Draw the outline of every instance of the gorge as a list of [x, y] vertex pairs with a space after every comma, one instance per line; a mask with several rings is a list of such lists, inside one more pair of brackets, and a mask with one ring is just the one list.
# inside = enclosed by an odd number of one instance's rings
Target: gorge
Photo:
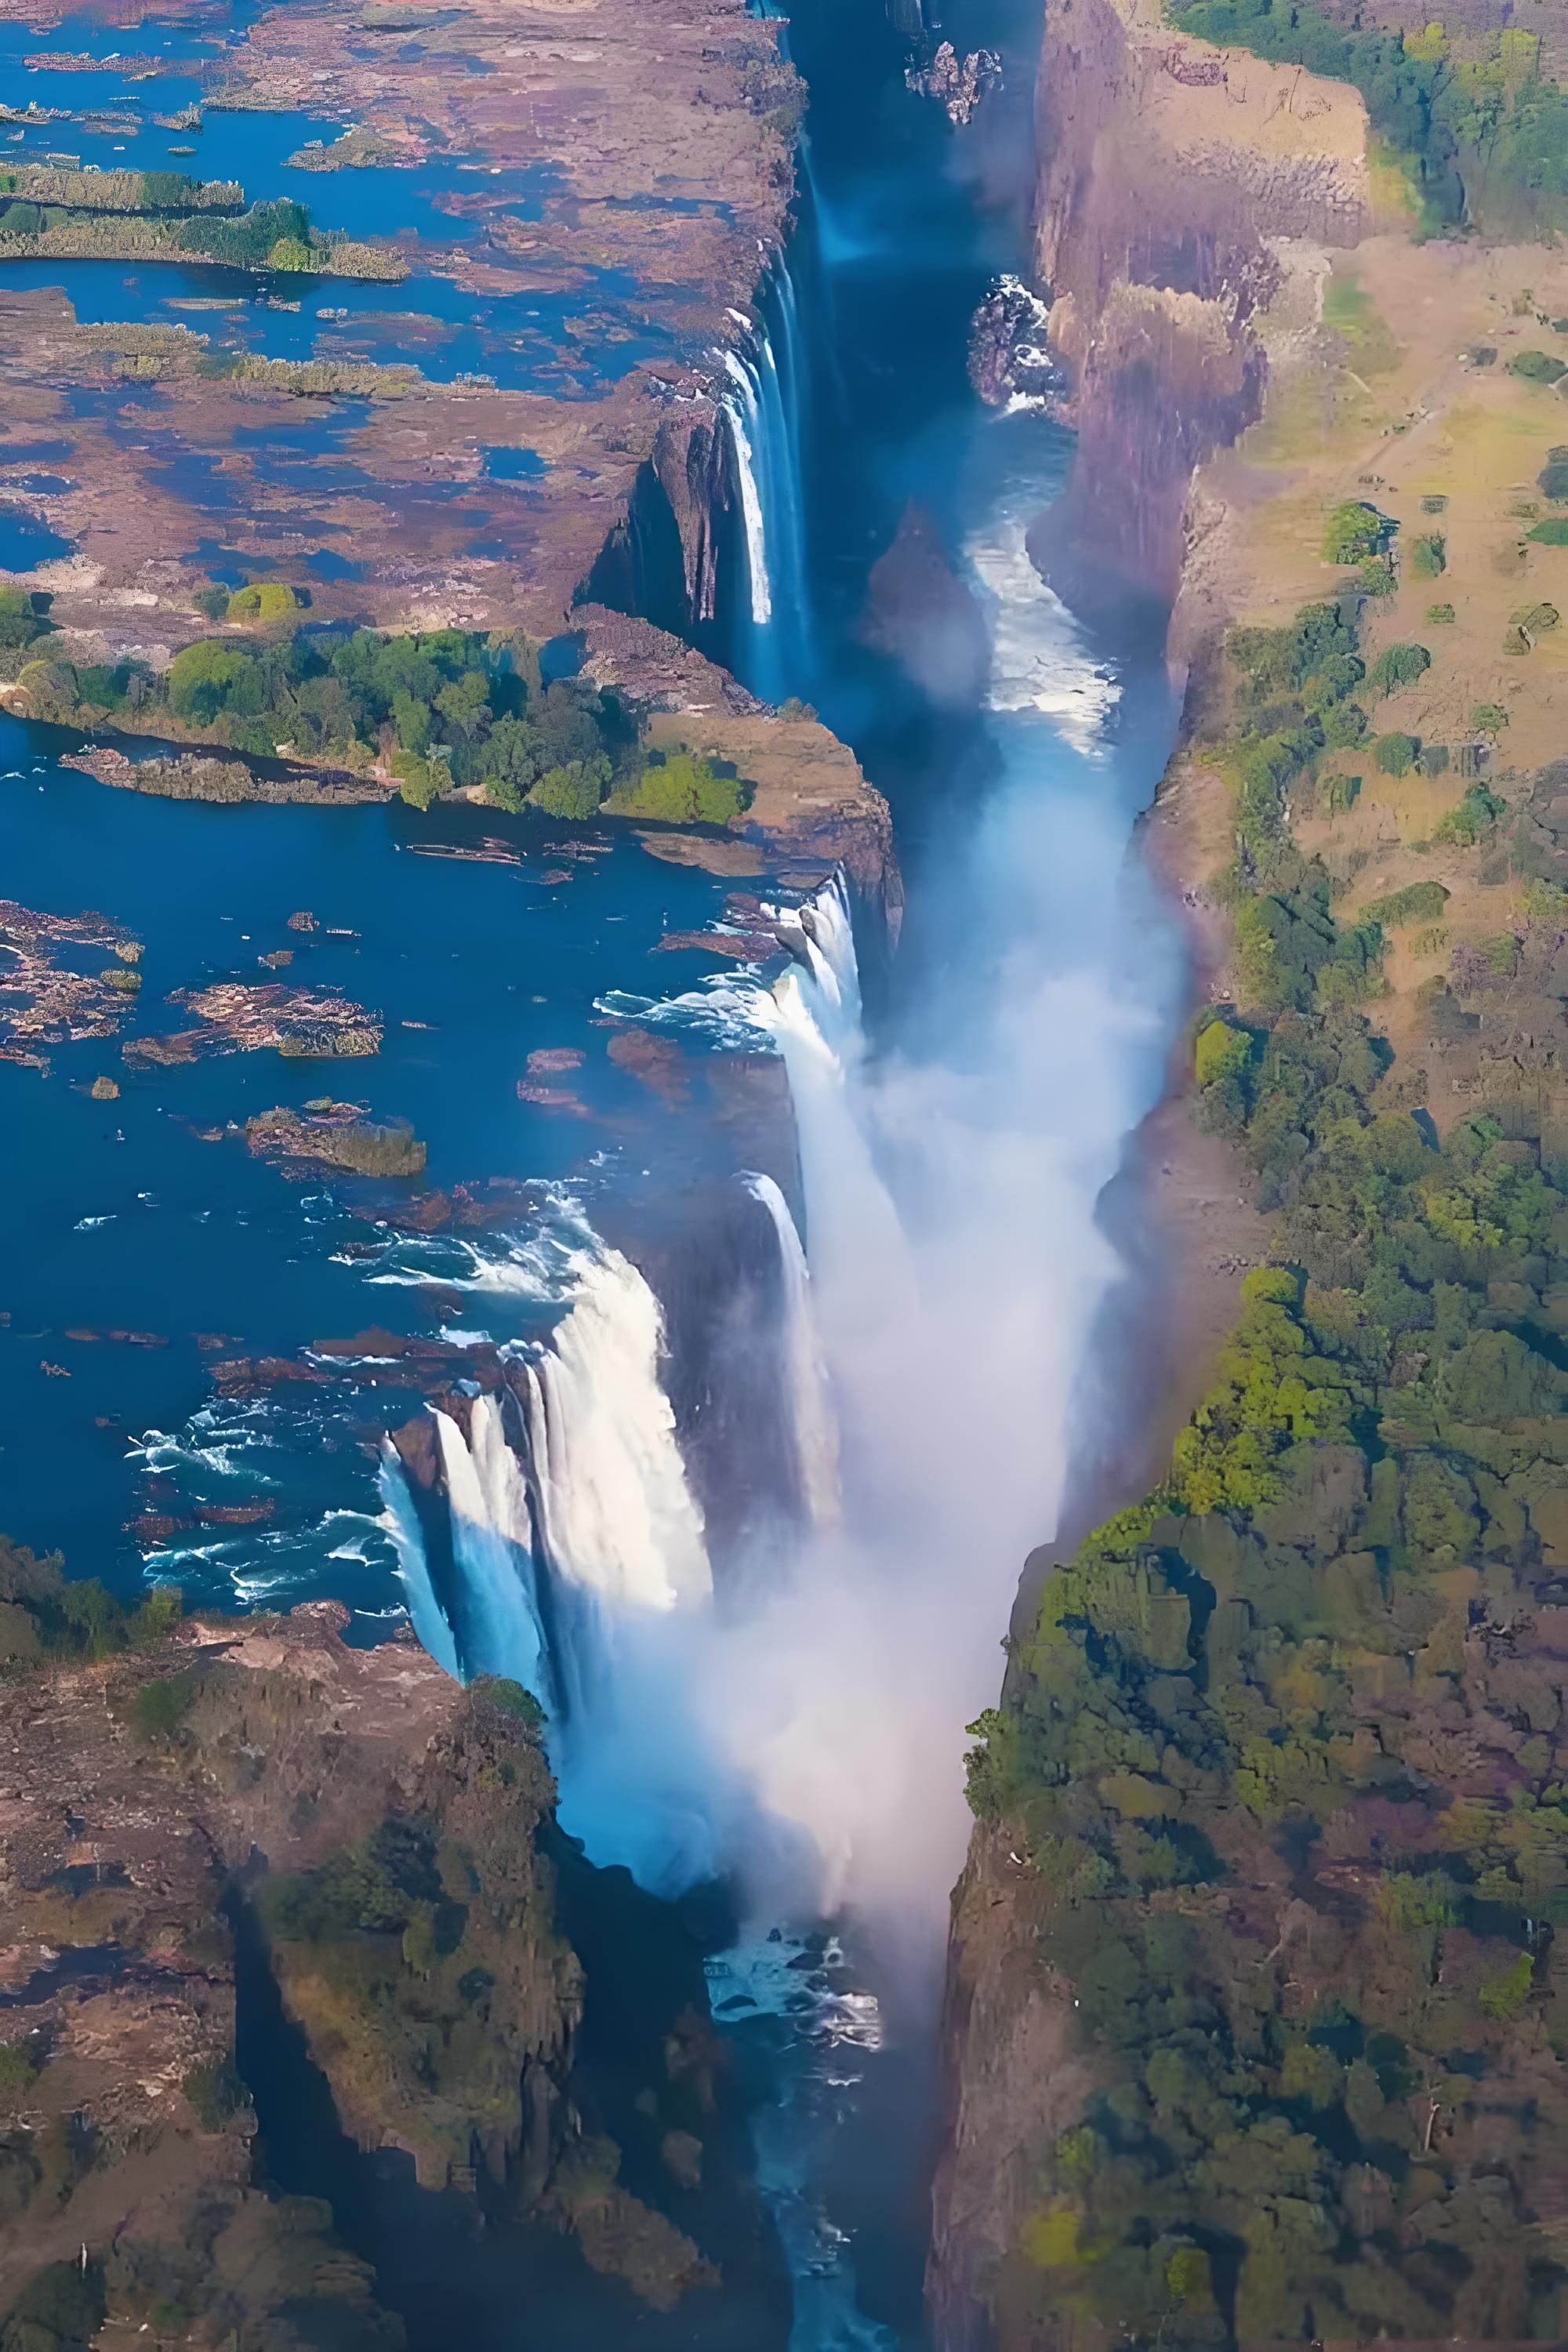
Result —
[[[1259, 32], [1245, 0], [798, 0], [792, 10], [547, 0], [516, 9], [173, 5], [68, 16], [0, 0], [12, 169], [0, 217], [0, 1087], [22, 1145], [0, 1176], [14, 1257], [0, 1313], [0, 2352], [152, 2341], [957, 2352], [1554, 2331], [1559, 2125], [1561, 1326], [1568, 1230], [1555, 1106], [1563, 887], [1554, 747], [1557, 255], [1451, 210], [1468, 113], [1436, 162], [1375, 146], [1339, 17]], [[1452, 86], [1521, 108], [1556, 89], [1460, 9]]]

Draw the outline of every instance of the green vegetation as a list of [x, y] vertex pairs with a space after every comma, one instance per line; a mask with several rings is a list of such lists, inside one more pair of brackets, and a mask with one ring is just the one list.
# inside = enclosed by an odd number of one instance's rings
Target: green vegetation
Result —
[[1326, 561], [1340, 565], [1352, 565], [1382, 555], [1396, 526], [1367, 501], [1346, 501], [1335, 508], [1326, 520], [1321, 549]]
[[201, 2127], [206, 2132], [216, 2132], [248, 2104], [248, 2093], [230, 2057], [200, 2061], [187, 2071], [181, 2084]]
[[135, 1608], [127, 1608], [97, 1580], [67, 1580], [60, 1554], [40, 1556], [0, 1535], [0, 1669], [29, 1668], [50, 1659], [79, 1661], [101, 1658], [120, 1652], [149, 1648], [163, 1638], [180, 1620], [181, 1601], [177, 1587], [156, 1585]]
[[1418, 880], [1366, 905], [1361, 919], [1387, 928], [1404, 928], [1417, 922], [1426, 922], [1441, 915], [1451, 895], [1445, 886], [1434, 880]]
[[1451, 603], [1440, 603], [1427, 606], [1425, 617], [1427, 623], [1434, 625], [1453, 625], [1457, 619], [1456, 608]]
[[709, 760], [682, 751], [663, 756], [650, 755], [635, 789], [617, 791], [614, 802], [615, 813], [666, 822], [726, 824], [745, 807], [745, 788], [734, 778], [721, 775]]
[[142, 1685], [136, 1693], [131, 1706], [131, 1723], [137, 1737], [149, 1744], [169, 1742], [179, 1733], [199, 1694], [199, 1683], [194, 1675], [182, 1675], [162, 1678]]
[[531, 805], [557, 817], [589, 820], [608, 803], [616, 814], [724, 824], [746, 805], [748, 787], [686, 753], [646, 754], [636, 721], [615, 698], [583, 680], [542, 681], [536, 647], [520, 633], [477, 634], [456, 630], [395, 636], [301, 626], [304, 592], [270, 579], [223, 595], [223, 613], [253, 633], [195, 639], [160, 674], [133, 662], [91, 667], [37, 659], [19, 670], [37, 716], [89, 728], [106, 720], [148, 732], [183, 734], [256, 756], [290, 755], [363, 772], [384, 760], [405, 799], [422, 807], [453, 786], [481, 786], [493, 803], [514, 812]]
[[1466, 792], [1460, 803], [1434, 829], [1431, 840], [1440, 845], [1455, 845], [1464, 847], [1472, 846], [1488, 834], [1505, 807], [1504, 802], [1480, 785], [1472, 785]]
[[395, 279], [406, 275], [406, 266], [393, 247], [371, 246], [312, 226], [307, 208], [291, 198], [245, 205], [244, 189], [233, 182], [201, 183], [177, 173], [86, 169], [37, 163], [0, 173], [0, 240], [66, 257], [102, 255], [172, 260], [195, 257], [237, 268], [304, 271]]
[[1382, 698], [1419, 678], [1431, 665], [1431, 655], [1426, 648], [1415, 643], [1402, 643], [1389, 646], [1377, 657], [1366, 677], [1369, 689]]
[[1545, 385], [1555, 384], [1568, 371], [1568, 363], [1554, 355], [1535, 350], [1528, 350], [1517, 354], [1510, 363], [1513, 373], [1530, 382]]
[[285, 623], [300, 612], [308, 600], [288, 583], [271, 580], [247, 584], [232, 593], [225, 609], [225, 617], [233, 622], [253, 621], [267, 624]]
[[[1431, 922], [1449, 896], [1436, 880], [1409, 884], [1337, 922], [1325, 874], [1303, 856], [1248, 765], [1258, 734], [1300, 733], [1328, 634], [1319, 607], [1287, 632], [1237, 631], [1235, 719], [1218, 749], [1236, 782], [1237, 828], [1255, 849], [1235, 870], [1237, 1010], [1205, 1013], [1194, 1045], [1204, 1118], [1247, 1153], [1275, 1231], [1270, 1264], [1246, 1277], [1240, 1318], [1157, 1491], [1100, 1528], [1046, 1576], [1036, 1623], [1011, 1648], [1003, 1701], [972, 1727], [971, 1801], [1042, 1882], [1039, 1962], [1068, 1984], [1090, 2087], [1040, 2171], [1001, 2287], [1016, 2335], [1153, 2345], [1552, 2335], [1568, 2263], [1527, 2187], [1568, 2130], [1568, 1782], [1558, 1760], [1568, 1716], [1555, 1666], [1531, 1627], [1568, 1581], [1568, 1380], [1559, 1334], [1568, 1290], [1568, 1167], [1556, 1113], [1541, 1135], [1475, 1109], [1443, 1140], [1421, 1108], [1426, 1073], [1406, 1076], [1360, 1007], [1384, 928]], [[1521, 949], [1513, 931], [1454, 957], [1455, 987], [1483, 989], [1515, 972]], [[1568, 923], [1568, 888], [1538, 870], [1524, 890], [1527, 921], [1552, 935]], [[1453, 840], [1494, 830], [1504, 803], [1477, 785], [1447, 823]]]
[[1415, 537], [1410, 550], [1411, 569], [1415, 576], [1427, 578], [1437, 577], [1447, 569], [1446, 541], [1443, 535], [1435, 533]]
[[1550, 517], [1536, 524], [1526, 534], [1527, 540], [1540, 544], [1556, 547], [1568, 546], [1568, 517]]
[[1170, 17], [1184, 32], [1355, 85], [1365, 100], [1373, 130], [1400, 155], [1420, 205], [1422, 228], [1428, 234], [1474, 225], [1490, 235], [1549, 234], [1568, 225], [1568, 93], [1541, 73], [1539, 37], [1523, 30], [1504, 30], [1477, 57], [1458, 56], [1438, 23], [1411, 33], [1362, 26], [1309, 0], [1169, 0]]
[[16, 586], [0, 583], [0, 648], [19, 648], [27, 646], [49, 629], [49, 622], [38, 612], [33, 593]]
[[1418, 760], [1420, 748], [1417, 740], [1404, 731], [1394, 730], [1379, 736], [1373, 745], [1373, 759], [1380, 771], [1394, 777], [1401, 777], [1412, 772]]

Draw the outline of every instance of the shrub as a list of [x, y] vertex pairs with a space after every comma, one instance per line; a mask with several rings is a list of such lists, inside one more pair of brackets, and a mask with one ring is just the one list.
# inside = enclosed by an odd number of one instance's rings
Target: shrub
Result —
[[296, 272], [310, 269], [313, 263], [310, 247], [298, 236], [283, 236], [272, 247], [267, 257], [269, 268], [279, 271]]
[[1375, 693], [1385, 696], [1418, 679], [1431, 665], [1431, 656], [1426, 648], [1415, 643], [1398, 643], [1386, 647], [1373, 665], [1367, 683]]
[[1321, 551], [1326, 560], [1338, 565], [1352, 565], [1380, 553], [1395, 526], [1367, 501], [1345, 501], [1333, 509], [1325, 523]]
[[14, 2096], [27, 2090], [31, 2085], [38, 2070], [37, 2057], [31, 2045], [26, 2041], [0, 2041], [0, 2096]]
[[1495, 703], [1479, 703], [1473, 707], [1470, 718], [1471, 728], [1480, 732], [1495, 733], [1509, 726], [1510, 714], [1504, 706]]
[[1568, 371], [1568, 363], [1554, 355], [1531, 348], [1517, 354], [1510, 362], [1511, 373], [1526, 381], [1545, 385], [1555, 384]]
[[1390, 562], [1384, 556], [1365, 560], [1360, 566], [1359, 580], [1363, 593], [1376, 599], [1389, 598], [1395, 593], [1397, 584], [1395, 573]]
[[1427, 606], [1425, 617], [1429, 625], [1450, 625], [1455, 623], [1457, 617], [1455, 605], [1448, 603], [1440, 603]]
[[616, 797], [617, 810], [668, 822], [700, 822], [718, 825], [729, 823], [745, 805], [744, 789], [737, 781], [719, 776], [709, 760], [680, 751], [647, 768], [633, 793]]
[[1245, 1076], [1253, 1054], [1253, 1040], [1248, 1033], [1233, 1025], [1221, 1016], [1210, 1020], [1198, 1031], [1194, 1046], [1194, 1072], [1199, 1087], [1209, 1087]]
[[1503, 812], [1506, 803], [1481, 786], [1474, 785], [1468, 789], [1461, 802], [1435, 829], [1432, 837], [1436, 844], [1472, 846]]
[[200, 1687], [195, 1675], [183, 1675], [157, 1680], [142, 1686], [135, 1694], [130, 1711], [132, 1728], [140, 1738], [150, 1742], [171, 1739], [179, 1730], [195, 1702]]
[[19, 586], [0, 583], [0, 647], [21, 648], [32, 643], [50, 626], [37, 612], [31, 593]]
[[1568, 500], [1568, 457], [1559, 451], [1553, 451], [1549, 457], [1548, 463], [1537, 477], [1538, 486], [1548, 498], [1556, 500]]
[[1521, 1953], [1506, 1972], [1482, 1985], [1477, 1995], [1478, 2004], [1484, 2013], [1496, 2023], [1507, 2022], [1518, 2015], [1529, 1995], [1533, 1979], [1533, 1963], [1530, 1953]]
[[182, 2087], [203, 2131], [215, 2132], [247, 2104], [248, 2093], [231, 2059], [227, 2056], [197, 2062], [184, 2075]]
[[401, 797], [411, 805], [422, 811], [429, 807], [449, 780], [447, 772], [435, 762], [424, 760], [413, 752], [399, 751], [393, 753], [390, 763]]
[[469, 1689], [531, 1730], [542, 1729], [546, 1721], [545, 1712], [536, 1696], [522, 1685], [511, 1678], [484, 1675], [476, 1677]]
[[211, 583], [195, 590], [192, 600], [195, 608], [207, 619], [216, 621], [226, 618], [232, 592], [220, 583]]
[[1321, 725], [1325, 747], [1329, 749], [1349, 749], [1359, 743], [1365, 734], [1369, 724], [1366, 714], [1360, 705], [1354, 702], [1344, 702], [1335, 706], [1322, 715]]
[[587, 761], [580, 760], [551, 769], [533, 784], [527, 795], [527, 803], [559, 819], [587, 822], [596, 814], [611, 776], [609, 761], [600, 756]]
[[1446, 569], [1446, 541], [1441, 534], [1430, 534], [1418, 537], [1412, 543], [1410, 559], [1412, 572], [1416, 577], [1432, 578], [1440, 575]]
[[247, 583], [234, 593], [227, 602], [226, 617], [233, 622], [253, 620], [266, 625], [285, 621], [301, 608], [301, 599], [292, 587], [277, 580]]
[[1447, 511], [1449, 502], [1448, 497], [1445, 494], [1426, 494], [1421, 499], [1421, 511], [1427, 515], [1437, 515]]
[[170, 666], [166, 682], [170, 705], [178, 717], [208, 726], [223, 712], [257, 717], [266, 707], [267, 697], [263, 673], [254, 656], [238, 647], [204, 638], [182, 649]]
[[1434, 880], [1421, 880], [1370, 903], [1363, 910], [1363, 919], [1387, 927], [1401, 927], [1440, 916], [1451, 894], [1444, 886]]
[[1376, 765], [1384, 773], [1401, 778], [1413, 771], [1419, 754], [1418, 741], [1406, 733], [1393, 731], [1379, 737], [1373, 746], [1373, 756]]
[[1528, 540], [1538, 544], [1557, 547], [1568, 546], [1568, 517], [1550, 517], [1536, 524], [1526, 535]]

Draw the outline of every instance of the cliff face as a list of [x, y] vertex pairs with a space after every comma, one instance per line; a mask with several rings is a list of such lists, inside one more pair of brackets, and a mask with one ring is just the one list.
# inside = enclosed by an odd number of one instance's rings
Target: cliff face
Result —
[[[300, 2094], [264, 2021], [279, 2002], [345, 2133], [361, 2150], [403, 2150], [423, 2189], [479, 2192], [488, 2214], [570, 2232], [587, 2262], [664, 2309], [709, 2274], [694, 2245], [668, 2220], [616, 2185], [617, 2147], [584, 2129], [572, 2075], [584, 2001], [583, 1969], [557, 1923], [557, 1871], [584, 1874], [552, 1827], [553, 1785], [522, 1695], [507, 1684], [458, 1688], [410, 1641], [355, 1651], [340, 1639], [345, 1612], [329, 1601], [242, 1625], [192, 1622], [148, 1647], [95, 1664], [33, 1667], [0, 1696], [0, 2342], [45, 2352], [111, 2325], [156, 2330], [157, 2341], [395, 2347], [404, 2337], [370, 2268], [344, 2248], [325, 2204], [262, 2189], [273, 2165], [269, 2116]], [[660, 2113], [675, 2095], [657, 2084], [644, 2096]]]
[[[1352, 89], [1187, 40], [1163, 22], [1157, 0], [1047, 0], [1035, 108], [1040, 166], [1036, 213], [1037, 279], [1051, 299], [1049, 345], [1068, 378], [1061, 410], [1079, 437], [1066, 492], [1031, 532], [1030, 551], [1054, 586], [1083, 615], [1110, 614], [1132, 603], [1175, 604], [1191, 553], [1199, 471], [1263, 415], [1271, 347], [1316, 300], [1330, 248], [1354, 247], [1373, 225], [1364, 106]], [[979, 1827], [954, 1902], [942, 2042], [943, 2152], [936, 2178], [926, 2299], [940, 2352], [1053, 2352], [1071, 2333], [1032, 2303], [1018, 2242], [1038, 2200], [1042, 2166], [1096, 2091], [1095, 2060], [1070, 1982], [1043, 1964], [1040, 1938], [1044, 1907], [1027, 1839], [1004, 1822]], [[1171, 644], [1184, 658], [1201, 622], [1185, 613]], [[1236, 1182], [1217, 1183], [1229, 1209]]]
[[993, 1826], [978, 1829], [953, 1904], [941, 2088], [942, 2153], [934, 2189], [934, 2223], [928, 2277], [928, 2305], [936, 2339], [945, 2352], [977, 2352], [992, 2339], [992, 2291], [1036, 2195], [1039, 2169], [1063, 2132], [1076, 2122], [1094, 2082], [1092, 2066], [1075, 2032], [1071, 1989], [1038, 1964], [1037, 1945], [1043, 1905], [1043, 1885], [1029, 1861], [1016, 1856], [1005, 1832]]
[[1079, 438], [1067, 492], [1034, 533], [1033, 550], [1055, 585], [1078, 610], [1092, 612], [1129, 596], [1171, 601], [1181, 580], [1188, 497], [1195, 467], [1258, 416], [1267, 374], [1266, 320], [1311, 247], [1354, 244], [1369, 224], [1365, 110], [1352, 89], [1189, 41], [1162, 23], [1156, 0], [1049, 0], [1037, 88], [1037, 119], [1041, 166], [1037, 217], [1037, 273], [1051, 295], [1050, 342], [1070, 376], [1067, 410]]

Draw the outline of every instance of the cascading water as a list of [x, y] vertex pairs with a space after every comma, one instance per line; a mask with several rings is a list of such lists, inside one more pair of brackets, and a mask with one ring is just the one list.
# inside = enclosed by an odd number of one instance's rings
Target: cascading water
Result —
[[760, 632], [772, 621], [773, 603], [766, 527], [757, 455], [762, 440], [760, 390], [753, 367], [735, 352], [723, 355], [731, 383], [722, 398], [729, 423], [741, 502], [747, 563], [751, 620]]
[[467, 1672], [503, 1675], [520, 1683], [550, 1708], [552, 1681], [537, 1589], [529, 1500], [519, 1464], [505, 1437], [500, 1412], [492, 1398], [481, 1394], [471, 1401], [468, 1440], [449, 1414], [437, 1411], [435, 1417], [451, 1525], [455, 1565], [463, 1586], [463, 1663]]
[[423, 1532], [408, 1486], [391, 1442], [383, 1440], [377, 1484], [385, 1507], [383, 1524], [393, 1539], [398, 1566], [397, 1570], [413, 1629], [428, 1654], [455, 1680], [460, 1675], [457, 1646], [451, 1626], [436, 1595], [430, 1574]]
[[806, 381], [795, 294], [786, 259], [779, 257], [760, 293], [757, 319], [731, 312], [743, 342], [722, 354], [726, 381], [721, 396], [730, 432], [743, 536], [747, 579], [744, 667], [761, 694], [776, 700], [809, 678], [812, 670], [810, 602], [806, 576], [802, 410]]
[[782, 1345], [784, 1380], [789, 1402], [803, 1515], [811, 1525], [826, 1528], [837, 1518], [839, 1505], [837, 1435], [817, 1342], [807, 1260], [785, 1198], [776, 1182], [764, 1173], [747, 1177], [748, 1187], [768, 1211], [777, 1234], [784, 1296]]

